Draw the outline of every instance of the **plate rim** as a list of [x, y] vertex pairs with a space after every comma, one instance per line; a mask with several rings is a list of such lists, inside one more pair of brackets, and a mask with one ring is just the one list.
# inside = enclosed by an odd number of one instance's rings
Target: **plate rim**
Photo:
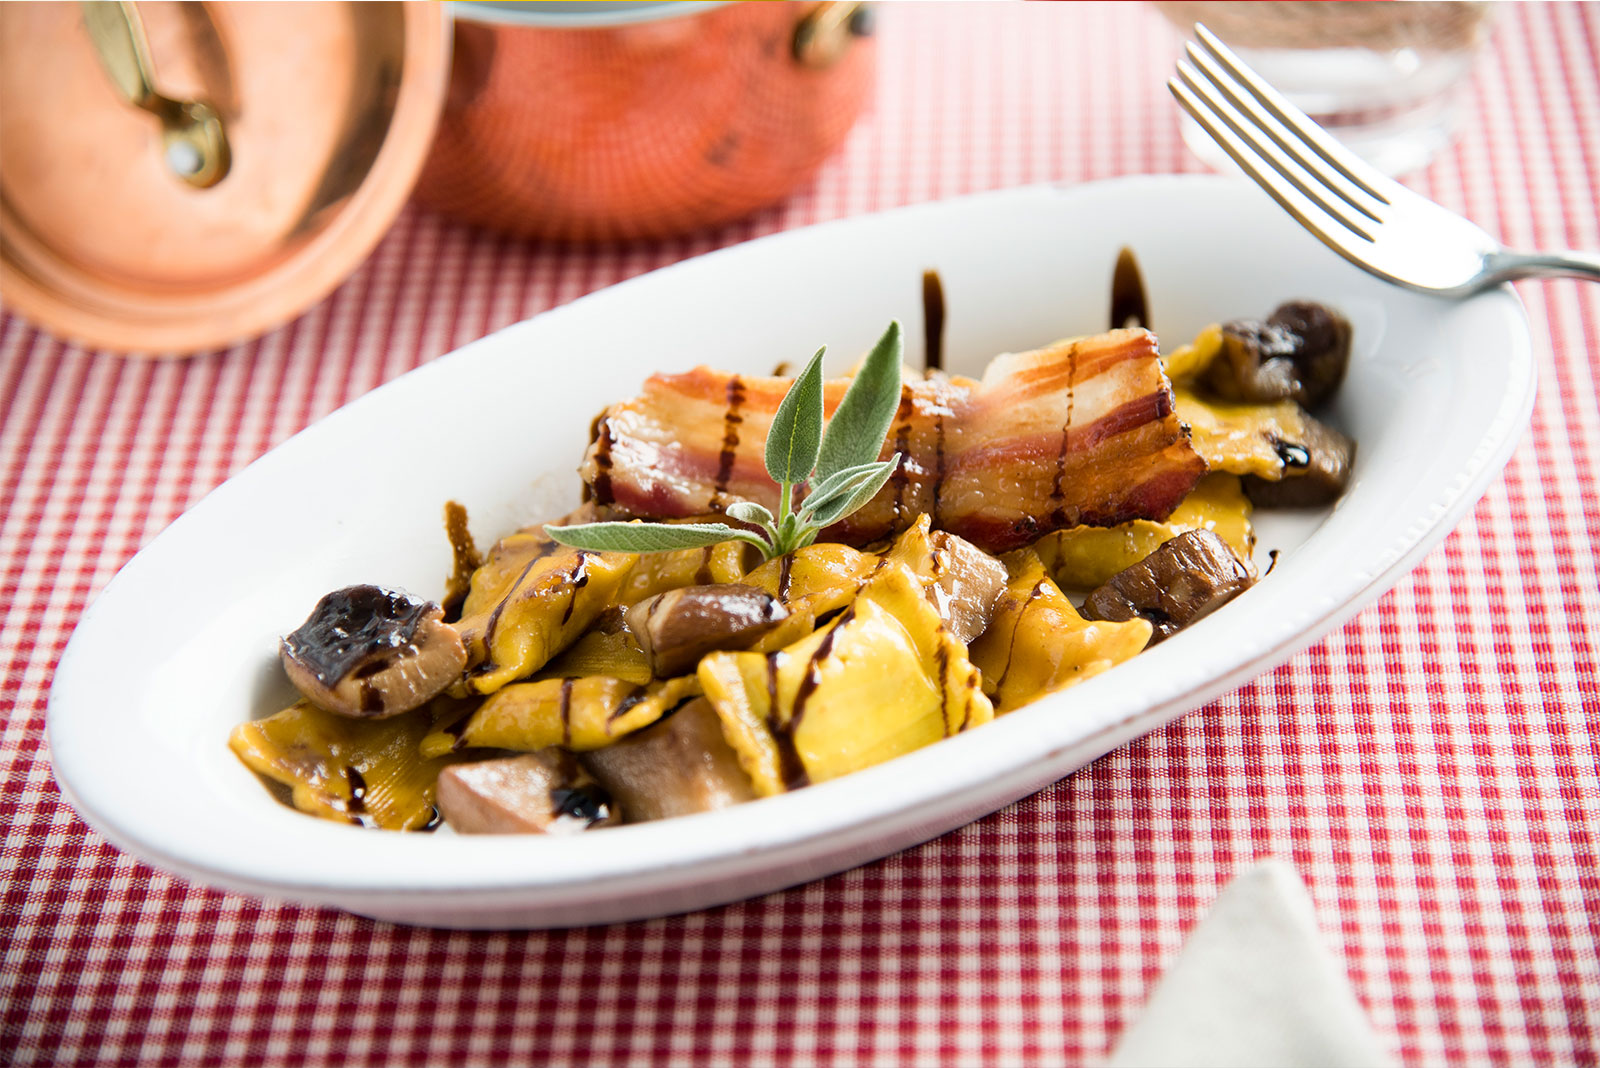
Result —
[[[1191, 689], [1154, 703], [1146, 699], [1107, 703], [1128, 706], [1120, 716], [1102, 719], [1052, 756], [1088, 749], [1103, 752], [1098, 743], [1127, 733], [1148, 719], [1150, 727], [1133, 730], [1135, 736], [1250, 679], [1337, 627], [1391, 586], [1448, 535], [1482, 495], [1516, 447], [1533, 408], [1536, 372], [1526, 311], [1514, 290], [1503, 286], [1499, 300], [1509, 296], [1520, 329], [1508, 372], [1508, 380], [1525, 388], [1506, 392], [1485, 436], [1485, 445], [1434, 504], [1423, 534], [1387, 551], [1388, 563], [1381, 563], [1336, 605], [1315, 611], [1312, 625], [1295, 628], [1230, 671], [1206, 679], [1198, 690]], [[556, 893], [591, 884], [601, 875], [591, 872], [566, 880], [527, 881], [526, 873], [507, 867], [494, 878], [479, 877], [469, 882], [431, 885], [374, 885], [361, 880], [296, 877], [281, 872], [269, 878], [198, 863], [188, 854], [163, 849], [149, 838], [129, 832], [94, 805], [89, 805], [51, 760], [61, 791], [91, 826], [119, 847], [153, 864], [212, 885], [222, 885], [267, 897], [290, 897], [349, 906], [349, 899], [422, 900], [437, 897], [525, 901], [530, 894]], [[756, 242], [748, 242], [675, 263], [603, 289], [472, 342], [355, 399], [274, 448], [223, 483], [179, 517], [150, 544], [186, 522], [245, 473], [312, 429], [366, 404], [378, 403], [385, 389], [431, 368], [453, 366], [453, 359], [547, 317], [564, 315], [571, 309], [668, 272], [737, 252]], [[1235, 189], [1248, 188], [1238, 181], [1218, 176], [1161, 175], [1132, 177], [1064, 186], [1058, 183], [1002, 189], [950, 200], [926, 202], [871, 215], [854, 216], [772, 235], [757, 241], [792, 239], [883, 216], [942, 210], [948, 205], [1006, 197], [1065, 193], [1073, 196], [1107, 189], [1181, 185]], [[754, 861], [806, 853], [817, 839], [839, 835], [841, 826], [819, 820], [804, 833], [777, 835], [741, 855], [719, 850], [710, 862], [733, 868], [763, 867]], [[85, 611], [58, 665], [57, 675], [74, 666], [83, 649], [77, 638], [138, 558], [137, 554], [118, 572]], [[901, 806], [878, 813], [868, 813], [844, 828], [868, 836], [873, 828], [904, 814]], [[929, 762], [927, 756], [936, 746], [903, 756], [892, 763], [858, 772], [842, 782], [862, 781], [885, 768], [909, 767], [906, 762]], [[836, 785], [824, 783], [800, 795], [770, 799], [762, 808], [777, 817], [772, 805], [800, 801], [811, 808], [818, 793]], [[58, 739], [57, 689], [53, 680], [47, 726], [47, 744], [53, 757]], [[685, 858], [680, 864], [648, 868], [657, 878], [706, 866], [706, 859]], [[1104, 691], [1107, 674], [1074, 687], [1073, 693]], [[659, 833], [659, 828], [638, 825], [608, 831], [609, 836], [640, 830]], [[985, 748], [1003, 751], [1001, 729]], [[974, 736], [985, 737], [1008, 721], [1003, 719]], [[1048, 759], [1031, 761], [1034, 768], [1049, 768]], [[981, 793], [973, 786], [962, 795], [942, 795], [948, 803], [950, 797]], [[288, 816], [315, 825], [307, 816], [286, 812]], [[346, 832], [332, 824], [315, 829]], [[707, 814], [725, 822], [726, 813]], [[928, 837], [951, 828], [940, 825]], [[1159, 648], [1143, 655], [1159, 655]]]

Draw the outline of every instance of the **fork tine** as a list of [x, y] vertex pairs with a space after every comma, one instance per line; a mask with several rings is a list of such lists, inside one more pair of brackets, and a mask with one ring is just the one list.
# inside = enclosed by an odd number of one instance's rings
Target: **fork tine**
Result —
[[1186, 47], [1186, 53], [1193, 64], [1228, 101], [1238, 113], [1248, 120], [1253, 130], [1264, 133], [1297, 164], [1312, 175], [1330, 192], [1376, 224], [1383, 220], [1377, 212], [1382, 202], [1375, 202], [1365, 191], [1334, 169], [1318, 154], [1297, 137], [1285, 133], [1285, 127], [1251, 95], [1240, 90], [1230, 71], [1222, 66], [1217, 59], [1190, 42]]
[[1392, 182], [1343, 146], [1257, 74], [1201, 23], [1195, 23], [1194, 34], [1210, 53], [1285, 127], [1294, 133], [1344, 176], [1385, 205], [1392, 202], [1384, 190], [1393, 186]]
[[1204, 102], [1181, 81], [1170, 78], [1167, 85], [1180, 104], [1231, 158], [1305, 228], [1343, 256], [1359, 258], [1359, 254], [1349, 242], [1352, 232], [1343, 222], [1329, 215], [1321, 203], [1312, 199], [1287, 182], [1275, 171], [1264, 167], [1250, 147], [1212, 113]]
[[[1238, 111], [1186, 61], [1179, 60], [1177, 67], [1179, 81], [1198, 101], [1202, 101], [1211, 114], [1231, 131], [1238, 143], [1282, 178], [1275, 185], [1287, 182], [1305, 199], [1342, 226], [1370, 242], [1374, 239], [1368, 228], [1374, 221], [1359, 220], [1351, 215], [1341, 202], [1317, 190], [1306, 178], [1304, 170], [1246, 117], [1241, 117]], [[1196, 119], [1216, 138], [1216, 133], [1197, 114]], [[1238, 155], [1230, 151], [1237, 162], [1244, 166]]]

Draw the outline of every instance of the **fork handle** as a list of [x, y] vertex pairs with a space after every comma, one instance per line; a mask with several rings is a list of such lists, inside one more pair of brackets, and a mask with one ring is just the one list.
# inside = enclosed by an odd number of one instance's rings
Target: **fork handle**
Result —
[[1600, 253], [1572, 250], [1526, 253], [1507, 250], [1485, 256], [1485, 265], [1492, 283], [1539, 277], [1574, 277], [1600, 282]]

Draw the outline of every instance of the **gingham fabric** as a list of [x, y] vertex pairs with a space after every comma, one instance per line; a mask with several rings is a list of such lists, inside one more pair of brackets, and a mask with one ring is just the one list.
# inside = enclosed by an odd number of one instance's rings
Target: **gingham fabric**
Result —
[[[1165, 84], [1178, 36], [1146, 5], [883, 5], [877, 99], [840, 154], [794, 198], [743, 223], [682, 241], [578, 252], [499, 238], [409, 210], [360, 271], [304, 317], [250, 344], [180, 362], [133, 362], [68, 346], [13, 316], [0, 331], [0, 1063], [477, 1064], [1074, 1064], [1102, 1057], [1224, 883], [1258, 856], [1284, 857], [1310, 885], [1320, 923], [1382, 1039], [1406, 1064], [1595, 1063], [1600, 996], [1598, 545], [1600, 541], [1600, 286], [1563, 281], [1519, 285], [1532, 321], [1541, 385], [1530, 433], [1475, 511], [1412, 575], [1349, 624], [1277, 670], [1016, 805], [911, 851], [763, 899], [653, 922], [544, 933], [453, 933], [401, 927], [217, 892], [155, 871], [108, 846], [58, 796], [43, 732], [51, 673], [81, 612], [124, 562], [205, 492], [308, 423], [391, 377], [488, 332], [608, 284], [704, 251], [821, 220], [1015, 184], [1204, 169], [1185, 150]], [[1470, 88], [1471, 111], [1460, 143], [1411, 184], [1519, 246], [1600, 248], [1600, 4], [1507, 5]]]

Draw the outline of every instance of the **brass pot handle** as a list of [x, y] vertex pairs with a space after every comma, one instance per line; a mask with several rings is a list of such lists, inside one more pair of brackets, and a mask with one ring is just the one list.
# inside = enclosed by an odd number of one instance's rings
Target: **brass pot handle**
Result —
[[85, 27], [111, 82], [129, 104], [155, 115], [161, 123], [164, 157], [170, 170], [194, 187], [206, 188], [225, 178], [232, 160], [225, 131], [218, 112], [203, 100], [181, 101], [162, 94], [156, 88], [146, 35], [134, 4], [120, 0], [90, 0], [81, 4]]
[[860, 0], [828, 0], [818, 4], [801, 19], [796, 28], [792, 46], [793, 57], [804, 66], [819, 69], [831, 67], [845, 55], [853, 36], [861, 36], [871, 32], [866, 23], [871, 11]]

